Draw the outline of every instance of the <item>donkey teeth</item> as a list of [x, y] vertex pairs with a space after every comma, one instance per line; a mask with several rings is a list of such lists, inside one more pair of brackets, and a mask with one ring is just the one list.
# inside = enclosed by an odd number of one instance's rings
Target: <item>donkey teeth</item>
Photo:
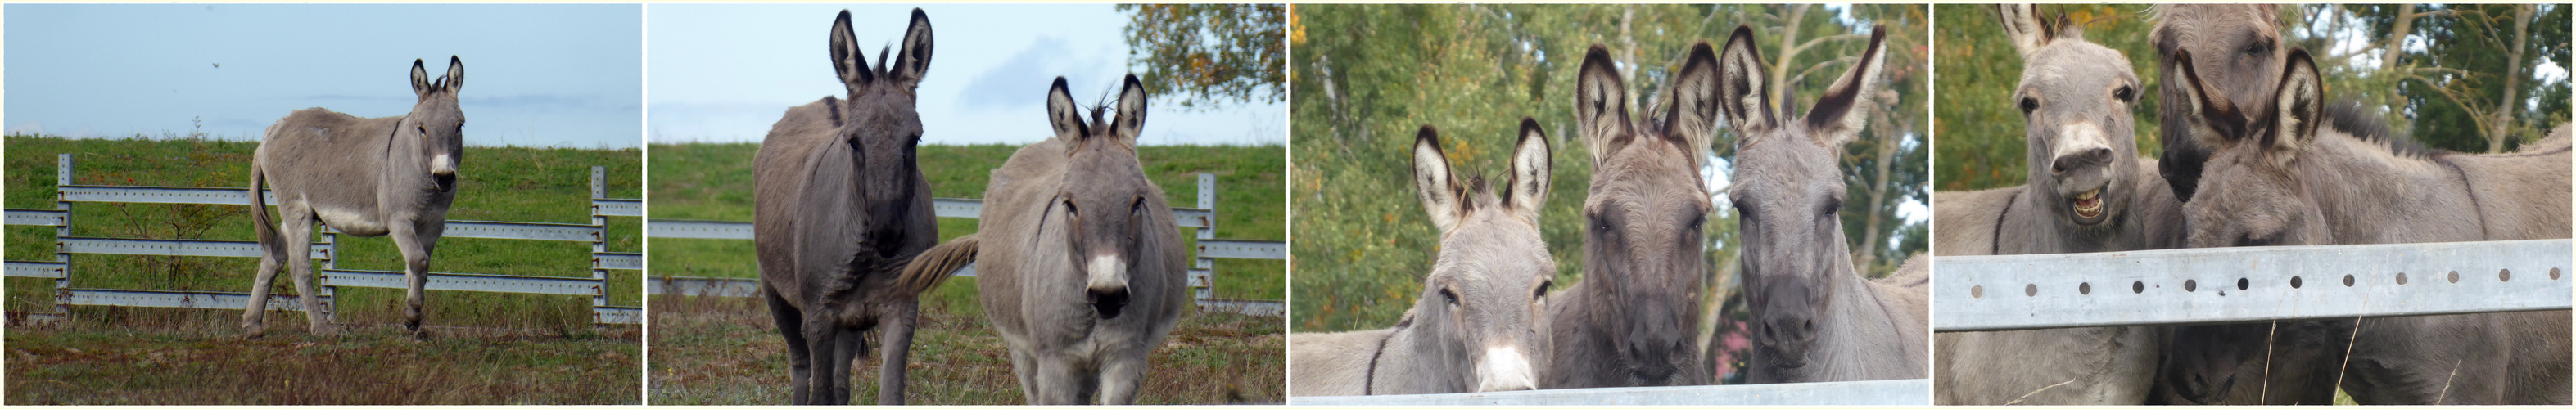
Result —
[[2075, 208], [2078, 216], [2088, 218], [2100, 216], [2102, 213], [2101, 201], [2098, 196], [2101, 190], [2099, 188], [2092, 190], [2080, 193], [2074, 196], [2075, 202]]

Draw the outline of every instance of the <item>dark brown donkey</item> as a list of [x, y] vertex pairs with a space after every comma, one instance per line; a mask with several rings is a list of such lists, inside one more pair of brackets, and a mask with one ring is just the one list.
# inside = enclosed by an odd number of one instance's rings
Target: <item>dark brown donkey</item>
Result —
[[[1844, 146], [1862, 131], [1884, 67], [1884, 27], [1873, 27], [1870, 44], [1851, 69], [1833, 83], [1803, 117], [1774, 118], [1763, 63], [1750, 28], [1739, 25], [1716, 62], [1715, 100], [1675, 99], [1675, 110], [1719, 111], [1740, 136], [1730, 196], [1742, 219], [1743, 258], [1742, 269], [1747, 305], [1753, 317], [1755, 347], [1746, 367], [1748, 383], [1822, 382], [1926, 378], [1929, 371], [1928, 270], [1919, 256], [1897, 274], [1878, 280], [1864, 280], [1854, 268], [1839, 217], [1845, 185], [1840, 161]], [[1709, 47], [1704, 43], [1693, 49], [1691, 66], [1700, 65]]]
[[918, 293], [935, 286], [944, 275], [904, 278], [902, 269], [916, 255], [933, 246], [938, 239], [929, 186], [917, 168], [914, 151], [922, 132], [914, 94], [932, 55], [932, 28], [924, 12], [914, 9], [901, 51], [892, 58], [892, 67], [868, 65], [850, 27], [849, 12], [840, 12], [830, 31], [830, 55], [837, 74], [847, 89], [847, 99], [827, 98], [790, 109], [768, 134], [755, 158], [756, 184], [755, 239], [764, 295], [788, 349], [794, 404], [845, 404], [850, 401], [849, 372], [852, 360], [864, 353], [863, 331], [882, 326], [883, 363], [879, 377], [879, 404], [903, 403], [906, 356], [916, 317]]
[[1605, 46], [1590, 46], [1577, 81], [1575, 108], [1579, 135], [1590, 144], [1595, 170], [1583, 208], [1585, 273], [1580, 283], [1561, 292], [1550, 313], [1554, 327], [1552, 365], [1542, 378], [1542, 388], [1572, 388], [1694, 385], [1711, 383], [1699, 350], [1692, 347], [1703, 304], [1699, 294], [1706, 280], [1703, 225], [1713, 205], [1698, 171], [1716, 121], [1716, 61], [1707, 44], [1698, 44], [1674, 79], [1673, 101], [1706, 109], [1675, 109], [1660, 118], [1631, 118], [1625, 105], [1627, 89]]

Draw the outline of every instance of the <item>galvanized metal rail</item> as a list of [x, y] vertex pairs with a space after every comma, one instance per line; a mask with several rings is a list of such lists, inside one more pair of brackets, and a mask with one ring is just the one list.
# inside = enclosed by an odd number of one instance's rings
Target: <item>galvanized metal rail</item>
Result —
[[2571, 305], [2571, 239], [2366, 245], [2255, 247], [2011, 256], [1960, 256], [1935, 258], [1934, 329], [1939, 332], [2138, 325], [2225, 323], [2328, 318], [2424, 315], [2569, 309]]
[[1929, 379], [1746, 385], [1569, 389], [1476, 393], [1366, 396], [1290, 397], [1291, 405], [1348, 406], [1436, 405], [1441, 406], [1609, 406], [1648, 405], [1713, 406], [1799, 405], [1803, 406], [1866, 405], [1931, 405], [1931, 384]]
[[[56, 209], [6, 209], [6, 225], [56, 226], [56, 261], [6, 260], [6, 277], [53, 278], [58, 299], [53, 314], [34, 314], [38, 319], [57, 318], [65, 314], [64, 305], [239, 309], [249, 300], [247, 293], [72, 288], [70, 258], [74, 254], [102, 254], [254, 258], [263, 255], [257, 242], [79, 237], [70, 236], [72, 202], [93, 202], [228, 205], [247, 205], [247, 188], [72, 185], [73, 162], [69, 153], [58, 156], [57, 180], [58, 196]], [[452, 239], [508, 239], [590, 243], [593, 251], [589, 278], [428, 273], [427, 290], [591, 296], [595, 322], [603, 324], [640, 324], [640, 307], [607, 305], [609, 270], [642, 270], [641, 253], [605, 251], [605, 217], [641, 217], [641, 200], [605, 197], [604, 167], [591, 168], [590, 224], [570, 224], [450, 220], [442, 237]], [[335, 267], [338, 230], [325, 226], [310, 255], [319, 265], [319, 295], [328, 305], [338, 287], [407, 288], [407, 278], [399, 271], [342, 270]], [[301, 304], [286, 295], [276, 295], [270, 309], [301, 310]]]
[[[1284, 302], [1273, 300], [1227, 299], [1214, 297], [1213, 289], [1213, 259], [1250, 259], [1287, 260], [1287, 249], [1284, 241], [1220, 239], [1214, 237], [1215, 199], [1214, 175], [1200, 174], [1198, 180], [1198, 208], [1174, 208], [1173, 212], [1178, 226], [1197, 228], [1197, 251], [1193, 266], [1189, 271], [1189, 282], [1198, 305], [1204, 310], [1233, 312], [1251, 315], [1285, 316]], [[667, 276], [656, 276], [648, 279], [647, 294], [734, 297], [754, 297], [760, 294], [757, 279], [749, 279]], [[753, 223], [728, 221], [667, 219], [647, 220], [646, 235], [652, 238], [747, 240], [753, 239]], [[938, 218], [979, 218], [983, 202], [977, 199], [933, 198]], [[975, 276], [974, 266], [970, 264], [954, 275], [969, 277]]]

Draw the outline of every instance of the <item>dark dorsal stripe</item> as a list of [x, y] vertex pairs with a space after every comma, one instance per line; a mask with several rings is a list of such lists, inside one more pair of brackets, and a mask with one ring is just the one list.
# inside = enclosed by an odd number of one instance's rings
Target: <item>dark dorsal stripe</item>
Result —
[[836, 98], [827, 98], [823, 99], [827, 106], [828, 117], [833, 127], [837, 128], [844, 125], [839, 100]]
[[1998, 215], [1994, 223], [1992, 232], [1997, 233], [1998, 237], [1990, 240], [1990, 246], [1989, 255], [1998, 255], [2002, 254], [2000, 250], [2000, 243], [2004, 241], [1999, 237], [1999, 233], [2005, 231], [2003, 226], [2011, 210], [2016, 203], [2021, 195], [2017, 194], [2007, 196], [2007, 201]]
[[1406, 330], [1411, 323], [1410, 319], [1398, 323], [1394, 331], [1390, 331], [1386, 336], [1381, 338], [1371, 357], [1368, 365], [1364, 373], [1363, 396], [1373, 395], [1374, 375], [1378, 367], [1379, 362], [1387, 345], [1395, 334]]
[[2478, 225], [2481, 231], [2481, 239], [2489, 240], [2493, 239], [2486, 220], [2484, 209], [2471, 180], [2466, 173], [2455, 161], [2438, 159], [2435, 160], [2452, 170], [2455, 175], [2459, 179], [2464, 190], [2472, 205], [2469, 210], [2478, 217]]

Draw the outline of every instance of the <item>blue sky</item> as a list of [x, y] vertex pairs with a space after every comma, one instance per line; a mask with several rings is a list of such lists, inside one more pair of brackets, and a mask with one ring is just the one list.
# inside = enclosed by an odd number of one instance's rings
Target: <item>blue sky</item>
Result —
[[416, 101], [407, 72], [413, 59], [423, 59], [434, 77], [444, 72], [448, 56], [460, 56], [466, 69], [460, 99], [467, 118], [466, 143], [481, 146], [637, 147], [642, 133], [642, 15], [638, 5], [102, 5], [8, 4], [5, 10], [6, 105], [0, 123], [9, 132], [35, 132], [80, 137], [187, 134], [200, 116], [205, 131], [218, 138], [255, 140], [266, 126], [293, 110], [318, 106], [365, 117], [402, 116]]
[[[874, 65], [879, 47], [898, 46], [913, 5], [866, 4], [850, 5], [653, 4], [647, 6], [649, 139], [655, 143], [758, 141], [787, 108], [845, 93], [832, 71], [828, 55], [829, 31], [835, 13], [850, 9], [854, 33]], [[924, 144], [1027, 143], [1050, 137], [1042, 103], [1049, 84], [1057, 76], [1065, 77], [1076, 99], [1088, 104], [1112, 93], [1128, 70], [1123, 30], [1128, 18], [1108, 4], [920, 4], [934, 26], [934, 54], [917, 103], [925, 127]], [[1156, 100], [1153, 104], [1140, 144], [1285, 144], [1285, 103], [1228, 104], [1213, 110], [1182, 111], [1174, 101]]]

